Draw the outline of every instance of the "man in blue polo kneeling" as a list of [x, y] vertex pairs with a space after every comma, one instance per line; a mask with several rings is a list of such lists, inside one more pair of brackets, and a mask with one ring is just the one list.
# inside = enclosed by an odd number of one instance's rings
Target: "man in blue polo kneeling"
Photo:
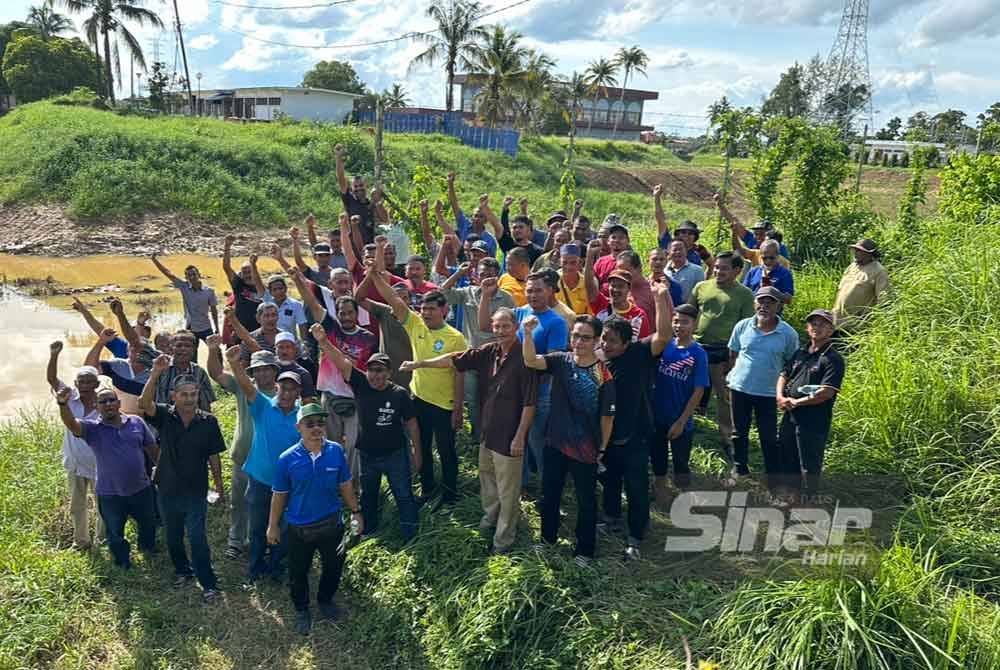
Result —
[[363, 531], [363, 520], [351, 482], [351, 474], [341, 444], [325, 439], [326, 410], [318, 404], [313, 403], [300, 407], [297, 416], [297, 428], [302, 439], [280, 455], [274, 476], [267, 539], [273, 546], [282, 541], [281, 518], [285, 513], [289, 566], [289, 583], [292, 601], [296, 610], [296, 631], [306, 636], [311, 630], [312, 619], [309, 607], [309, 590], [308, 575], [315, 552], [319, 552], [321, 560], [321, 574], [316, 597], [322, 618], [336, 620], [337, 613], [333, 600], [341, 578], [345, 557], [340, 548], [344, 532], [340, 511], [342, 502], [352, 511], [352, 531], [359, 534]]

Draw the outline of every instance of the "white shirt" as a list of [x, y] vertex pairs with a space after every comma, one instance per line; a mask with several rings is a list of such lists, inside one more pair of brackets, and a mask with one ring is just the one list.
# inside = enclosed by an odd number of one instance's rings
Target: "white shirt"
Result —
[[278, 330], [291, 332], [298, 338], [298, 326], [307, 323], [303, 302], [288, 296], [279, 306], [268, 290], [264, 292], [263, 302], [271, 302], [277, 305], [278, 311], [278, 319], [277, 326]]
[[[69, 474], [79, 476], [96, 481], [96, 458], [92, 449], [82, 438], [76, 436], [67, 428], [64, 432], [64, 437], [62, 446], [63, 466]], [[97, 420], [99, 416], [96, 406], [90, 413], [86, 413], [84, 406], [80, 399], [79, 391], [75, 387], [71, 387], [72, 394], [68, 402], [68, 406], [74, 416], [78, 419], [92, 419]]]

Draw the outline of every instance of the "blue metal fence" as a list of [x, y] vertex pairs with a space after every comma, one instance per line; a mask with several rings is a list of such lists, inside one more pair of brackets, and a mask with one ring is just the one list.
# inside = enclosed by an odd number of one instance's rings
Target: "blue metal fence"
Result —
[[[422, 114], [386, 113], [383, 120], [384, 129], [389, 132], [408, 133], [441, 133], [456, 137], [464, 144], [476, 148], [501, 151], [512, 157], [516, 157], [519, 143], [519, 133], [513, 130], [493, 129], [466, 125], [460, 113]], [[358, 121], [362, 123], [375, 124], [375, 112], [370, 110], [357, 113]]]

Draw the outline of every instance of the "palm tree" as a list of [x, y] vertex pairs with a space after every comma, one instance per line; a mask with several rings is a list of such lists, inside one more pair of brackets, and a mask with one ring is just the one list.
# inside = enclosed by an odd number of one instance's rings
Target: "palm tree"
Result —
[[89, 14], [83, 25], [88, 41], [95, 46], [96, 53], [99, 38], [103, 41], [104, 55], [104, 74], [108, 99], [114, 104], [114, 80], [112, 76], [112, 60], [111, 33], [123, 41], [129, 53], [141, 70], [146, 70], [146, 64], [143, 52], [138, 40], [124, 25], [124, 21], [134, 21], [141, 26], [150, 25], [154, 27], [162, 28], [164, 24], [156, 13], [141, 6], [144, 0], [61, 0], [72, 13]]
[[415, 39], [429, 44], [428, 48], [412, 60], [409, 66], [411, 70], [417, 66], [426, 65], [433, 66], [436, 61], [443, 59], [447, 75], [446, 104], [447, 112], [453, 109], [453, 90], [456, 67], [468, 68], [470, 64], [469, 58], [475, 49], [475, 41], [485, 39], [488, 33], [476, 23], [482, 11], [479, 3], [474, 0], [434, 0], [425, 13], [437, 23], [437, 30], [414, 35]]
[[524, 75], [514, 88], [512, 101], [514, 106], [515, 124], [526, 132], [538, 131], [546, 110], [558, 107], [557, 94], [558, 88], [552, 70], [555, 66], [555, 61], [548, 56], [531, 49], [527, 49], [524, 58]]
[[607, 86], [617, 86], [617, 76], [618, 66], [614, 63], [603, 58], [590, 63], [585, 73], [585, 79], [589, 93], [594, 95], [593, 109], [589, 119], [587, 133], [591, 135], [593, 119], [596, 114], [598, 98], [602, 93], [607, 99]]
[[566, 161], [568, 166], [571, 164], [574, 153], [574, 146], [576, 130], [576, 122], [579, 112], [582, 107], [582, 101], [589, 93], [589, 89], [585, 77], [574, 71], [569, 81], [566, 86], [566, 96], [569, 102], [569, 107], [568, 118], [570, 126], [569, 144]]
[[385, 90], [381, 95], [385, 109], [403, 108], [408, 105], [407, 93], [403, 87], [398, 83], [394, 83], [391, 89]]
[[484, 82], [476, 98], [477, 113], [491, 128], [506, 119], [514, 106], [514, 98], [518, 88], [526, 78], [525, 62], [529, 55], [529, 50], [519, 44], [523, 36], [518, 31], [509, 31], [503, 26], [498, 24], [493, 26], [488, 34], [474, 45], [470, 60], [470, 73]]
[[42, 40], [46, 40], [59, 34], [73, 29], [73, 24], [67, 17], [56, 12], [53, 7], [52, 0], [44, 0], [40, 6], [31, 6], [28, 13], [27, 22], [37, 29]]
[[630, 75], [634, 72], [646, 76], [645, 69], [648, 65], [649, 59], [647, 54], [637, 45], [630, 48], [621, 48], [616, 55], [614, 63], [624, 71], [620, 97], [620, 112], [616, 115], [612, 132], [612, 139], [616, 135], [619, 123], [624, 116], [624, 97]]

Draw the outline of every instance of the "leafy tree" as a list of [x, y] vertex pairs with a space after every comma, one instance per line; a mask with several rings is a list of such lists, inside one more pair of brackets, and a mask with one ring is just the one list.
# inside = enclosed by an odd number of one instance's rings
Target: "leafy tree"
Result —
[[927, 184], [924, 175], [927, 161], [926, 152], [923, 148], [918, 148], [913, 151], [912, 166], [912, 173], [905, 192], [899, 203], [897, 222], [906, 230], [913, 230], [917, 221], [917, 207], [926, 203]]
[[138, 39], [125, 27], [125, 21], [134, 22], [141, 26], [163, 28], [163, 22], [156, 13], [142, 6], [144, 0], [61, 0], [71, 13], [88, 14], [83, 25], [88, 42], [94, 46], [96, 51], [99, 40], [103, 42], [104, 53], [103, 64], [107, 98], [114, 103], [114, 79], [112, 75], [112, 60], [111, 35], [115, 35], [115, 55], [119, 38], [124, 42], [127, 51], [142, 71], [146, 69], [144, 54]]
[[619, 101], [620, 107], [619, 113], [614, 115], [614, 123], [612, 131], [612, 139], [616, 135], [619, 124], [624, 115], [624, 97], [630, 76], [633, 72], [646, 76], [645, 69], [648, 65], [649, 59], [645, 51], [636, 45], [630, 48], [620, 48], [615, 57], [614, 63], [623, 73], [623, 77]]
[[608, 96], [607, 86], [617, 86], [618, 82], [616, 77], [618, 69], [614, 62], [602, 58], [596, 61], [592, 61], [585, 72], [585, 78], [589, 91], [593, 96], [593, 109], [588, 124], [588, 134], [590, 136], [594, 117], [597, 112], [597, 104], [599, 96], [603, 95], [606, 100]]
[[954, 145], [962, 143], [967, 140], [970, 135], [975, 130], [965, 125], [966, 113], [960, 110], [950, 109], [934, 115], [931, 119], [933, 131], [933, 141]]
[[446, 110], [451, 111], [453, 107], [454, 76], [458, 67], [469, 69], [476, 42], [487, 39], [487, 31], [478, 25], [478, 17], [482, 12], [481, 5], [473, 0], [434, 0], [425, 13], [436, 22], [437, 30], [419, 34], [414, 38], [429, 45], [427, 49], [412, 60], [409, 69], [424, 65], [433, 66], [436, 61], [444, 61], [446, 73]]
[[731, 158], [747, 154], [759, 145], [759, 137], [763, 127], [763, 118], [748, 107], [741, 109], [734, 109], [724, 95], [720, 100], [709, 106], [708, 113], [711, 140], [722, 147], [723, 154]]
[[37, 29], [27, 23], [19, 21], [13, 21], [6, 24], [0, 24], [0, 93], [11, 93], [10, 88], [2, 74], [2, 66], [3, 58], [7, 45], [13, 40], [14, 32], [22, 32], [25, 34], [37, 34]]
[[509, 31], [503, 26], [498, 24], [492, 26], [487, 36], [475, 44], [470, 55], [470, 76], [474, 76], [483, 84], [476, 98], [476, 107], [479, 117], [492, 128], [498, 123], [502, 122], [513, 112], [515, 92], [527, 75], [524, 66], [524, 62], [528, 55], [528, 50], [520, 44], [522, 34], [514, 30]]
[[384, 90], [381, 95], [385, 109], [396, 109], [406, 107], [408, 104], [407, 93], [403, 87], [398, 83], [394, 83], [391, 89]]
[[908, 141], [931, 141], [932, 136], [931, 129], [931, 121], [929, 115], [925, 112], [919, 111], [909, 117], [906, 123], [906, 130], [904, 134], [904, 139]]
[[901, 136], [902, 120], [898, 117], [893, 117], [887, 122], [886, 127], [876, 132], [875, 139], [880, 140], [885, 140], [889, 141], [898, 140]]
[[7, 47], [3, 61], [3, 75], [19, 102], [31, 102], [62, 93], [67, 93], [80, 86], [96, 88], [96, 60], [86, 45], [78, 39], [67, 40], [60, 38], [53, 38], [46, 41], [37, 35], [18, 33]]
[[805, 116], [809, 113], [809, 99], [810, 95], [807, 89], [807, 78], [806, 69], [797, 62], [782, 74], [777, 84], [764, 102], [761, 108], [761, 113], [768, 117], [780, 116], [790, 118]]
[[826, 95], [822, 103], [825, 114], [836, 127], [843, 129], [849, 129], [857, 112], [864, 108], [870, 97], [870, 92], [867, 86], [861, 84], [854, 86], [846, 82], [836, 90]]
[[166, 112], [166, 93], [169, 82], [169, 78], [166, 73], [166, 64], [162, 62], [155, 62], [152, 66], [148, 79], [148, 91], [149, 103], [152, 108], [161, 112]]
[[516, 126], [527, 133], [541, 133], [543, 127], [554, 122], [562, 126], [559, 122], [564, 106], [560, 96], [560, 90], [566, 87], [558, 82], [552, 73], [555, 63], [548, 55], [527, 48], [523, 63], [524, 74], [512, 91], [512, 102]]
[[332, 60], [319, 62], [306, 72], [300, 85], [304, 87], [327, 89], [363, 95], [368, 92], [366, 86], [359, 78], [352, 65], [343, 61]]
[[46, 40], [59, 34], [73, 29], [73, 24], [67, 17], [54, 11], [52, 0], [46, 0], [39, 6], [33, 6], [29, 8], [27, 22], [37, 29], [42, 39]]

